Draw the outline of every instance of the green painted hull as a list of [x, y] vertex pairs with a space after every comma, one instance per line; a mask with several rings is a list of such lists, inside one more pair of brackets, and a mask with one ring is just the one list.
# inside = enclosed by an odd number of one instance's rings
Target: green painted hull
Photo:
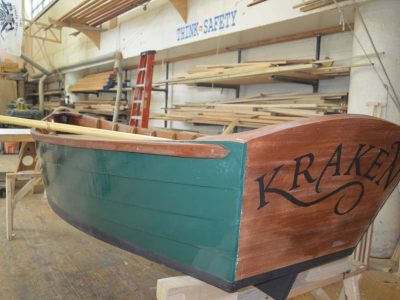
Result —
[[47, 195], [54, 209], [93, 234], [99, 233], [103, 238], [108, 237], [125, 248], [135, 249], [141, 254], [169, 264], [173, 264], [186, 273], [199, 272], [222, 282], [234, 283], [237, 262], [238, 240], [242, 201], [246, 147], [246, 143], [217, 142], [231, 152], [225, 158], [186, 158], [170, 156], [88, 149], [37, 142], [37, 148], [41, 159]]

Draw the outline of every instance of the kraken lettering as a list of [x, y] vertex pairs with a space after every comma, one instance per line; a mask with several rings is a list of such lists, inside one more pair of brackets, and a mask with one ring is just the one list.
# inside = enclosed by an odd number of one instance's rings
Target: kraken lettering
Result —
[[[290, 171], [288, 165], [282, 164], [275, 168], [269, 178], [268, 173], [261, 176], [256, 179], [259, 189], [259, 203], [258, 210], [263, 208], [270, 202], [268, 194], [273, 194], [277, 195], [297, 206], [302, 207], [310, 207], [335, 196], [341, 192], [340, 196], [336, 201], [333, 211], [336, 215], [344, 215], [350, 212], [357, 207], [362, 200], [365, 194], [365, 186], [363, 179], [373, 182], [379, 187], [381, 182], [384, 182], [383, 191], [393, 184], [400, 174], [400, 141], [391, 144], [394, 154], [392, 154], [384, 148], [378, 148], [373, 145], [359, 144], [356, 151], [348, 165], [342, 166], [343, 162], [343, 154], [345, 147], [341, 144], [338, 145], [329, 157], [328, 161], [324, 165], [318, 176], [313, 166], [316, 159], [314, 154], [310, 153], [294, 158], [294, 170]], [[300, 199], [294, 195], [295, 191], [304, 185], [307, 185], [315, 183], [315, 191], [317, 196], [310, 199], [304, 200]], [[339, 177], [349, 178], [349, 182], [345, 183], [341, 180], [339, 185], [322, 195], [318, 195], [322, 192], [321, 186], [324, 178], [324, 182], [330, 180], [327, 174], [331, 174], [330, 177]], [[286, 189], [280, 187], [290, 181], [288, 176], [292, 175], [292, 185]], [[346, 209], [342, 206], [346, 199]], [[331, 180], [329, 187], [333, 184]], [[342, 170], [347, 172], [341, 173]]]

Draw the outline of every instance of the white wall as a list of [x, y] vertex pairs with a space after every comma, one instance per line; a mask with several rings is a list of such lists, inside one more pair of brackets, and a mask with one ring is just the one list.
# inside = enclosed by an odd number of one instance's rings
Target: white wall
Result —
[[[314, 12], [302, 13], [297, 9], [293, 9], [293, 5], [297, 4], [300, 0], [271, 0], [251, 7], [247, 7], [248, 0], [189, 0], [188, 20], [186, 24], [172, 5], [166, 0], [155, 0], [150, 2], [146, 11], [139, 7], [119, 17], [119, 27], [101, 33], [101, 46], [98, 50], [89, 39], [82, 34], [71, 36], [76, 30], [69, 28], [62, 28], [62, 44], [45, 42], [25, 37], [25, 53], [40, 64], [49, 69], [58, 68], [120, 50], [125, 58], [137, 57], [144, 50], [157, 50], [160, 55], [171, 56], [191, 53], [194, 47], [199, 51], [204, 47], [216, 48], [213, 42], [207, 44], [207, 41], [214, 41], [213, 38], [219, 37], [220, 46], [233, 44], [231, 41], [244, 42], [250, 39], [255, 40], [260, 38], [259, 33], [251, 35], [249, 29], [265, 28], [263, 38], [301, 32], [313, 29], [338, 25], [339, 15], [336, 10], [330, 10], [322, 14]], [[58, 19], [80, 2], [79, 0], [59, 0], [50, 10], [39, 19], [40, 22], [48, 22], [49, 18]], [[180, 28], [197, 23], [198, 35], [183, 39], [178, 38]], [[206, 28], [212, 18], [213, 24], [221, 15], [227, 16], [225, 22], [218, 23], [217, 30], [207, 33], [199, 27]], [[347, 8], [346, 12], [352, 19], [352, 10]], [[107, 30], [108, 24], [104, 24], [103, 28]]]
[[[146, 12], [139, 8], [119, 17], [119, 26], [115, 29], [103, 32], [101, 38], [101, 46], [99, 50], [82, 33], [77, 37], [69, 36], [73, 29], [63, 28], [63, 44], [44, 43], [27, 39], [26, 43], [28, 54], [41, 64], [50, 69], [75, 63], [119, 50], [123, 51], [123, 56], [134, 64], [134, 58], [142, 51], [152, 49], [158, 50], [157, 59], [161, 59], [258, 40], [338, 25], [340, 16], [335, 9], [322, 13], [300, 13], [298, 9], [291, 8], [300, 0], [271, 0], [249, 8], [246, 0], [189, 0], [188, 25], [198, 22], [203, 26], [209, 19], [222, 14], [228, 14], [227, 23], [230, 27], [223, 26], [217, 30], [206, 34], [201, 32], [196, 36], [182, 39], [178, 36], [179, 28], [186, 25], [177, 12], [167, 0], [151, 1]], [[306, 39], [245, 50], [242, 54], [242, 61], [315, 57], [315, 38]], [[211, 101], [235, 98], [235, 91], [231, 89], [208, 88], [180, 85], [170, 86], [169, 105], [193, 101]], [[322, 37], [321, 59], [327, 56], [333, 58], [351, 58], [352, 37], [349, 32]], [[237, 63], [237, 51], [178, 62], [170, 64], [170, 77], [181, 74], [202, 64], [223, 63]], [[311, 87], [299, 84], [277, 83], [272, 84], [241, 86], [241, 97], [258, 93], [285, 92], [311, 92]], [[323, 81], [320, 84], [320, 92], [348, 91], [348, 77]], [[48, 17], [57, 19], [76, 4], [77, 0], [71, 1], [61, 0], [40, 20], [45, 22]], [[163, 112], [164, 104], [164, 93], [154, 92], [152, 102], [152, 112]], [[154, 81], [165, 78], [165, 65], [155, 66]], [[78, 75], [83, 76], [84, 72], [67, 75], [67, 84], [76, 80]], [[193, 127], [174, 121], [174, 127], [191, 129]], [[348, 9], [345, 14], [350, 22], [353, 18], [352, 9]], [[163, 126], [163, 121], [152, 121], [152, 125]], [[111, 94], [102, 94], [103, 98], [116, 96]], [[134, 82], [134, 72], [130, 72], [131, 81]], [[216, 130], [207, 126], [200, 129]], [[86, 98], [80, 94], [77, 99]], [[343, 61], [338, 64], [349, 63]]]

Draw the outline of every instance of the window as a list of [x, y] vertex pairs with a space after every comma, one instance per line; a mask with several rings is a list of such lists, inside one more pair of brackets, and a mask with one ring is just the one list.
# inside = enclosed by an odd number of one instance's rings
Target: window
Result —
[[53, 4], [58, 0], [25, 0], [25, 11], [28, 18], [28, 19], [32, 20], [40, 16], [41, 12], [42, 13]]

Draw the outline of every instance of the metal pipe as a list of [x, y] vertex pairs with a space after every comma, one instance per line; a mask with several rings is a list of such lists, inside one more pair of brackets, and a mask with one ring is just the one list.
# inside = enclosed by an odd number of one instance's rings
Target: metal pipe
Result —
[[48, 76], [46, 75], [44, 75], [40, 78], [39, 83], [39, 88], [38, 86], [39, 94], [39, 109], [40, 113], [44, 114], [44, 86], [45, 80], [46, 80]]
[[118, 121], [119, 117], [120, 102], [122, 93], [122, 77], [121, 62], [123, 58], [122, 53], [118, 51], [115, 54], [115, 59], [114, 72], [116, 72], [117, 76], [117, 90], [115, 103], [113, 115], [113, 123], [115, 123]]
[[[169, 70], [170, 64], [168, 61], [166, 64], [166, 79], [167, 81], [165, 85], [165, 106], [164, 111], [166, 115], [168, 111], [169, 99], [169, 82], [168, 84], [169, 76]], [[164, 122], [164, 127], [167, 128], [168, 126], [168, 122], [166, 119]]]
[[[72, 70], [101, 64], [110, 63], [114, 61], [116, 54], [115, 52], [109, 54], [92, 59], [91, 59], [81, 62], [69, 65], [59, 68], [56, 70], [48, 71], [44, 69], [41, 69], [37, 68], [44, 74], [36, 74], [31, 77], [33, 79], [37, 79], [44, 75], [45, 74], [49, 76], [58, 73], [64, 73], [72, 71]], [[21, 58], [25, 59], [21, 54]], [[29, 62], [31, 64], [36, 67], [36, 66]]]
[[38, 76], [39, 77], [40, 77], [44, 75], [50, 75], [50, 72], [46, 69], [32, 60], [32, 59], [28, 57], [24, 54], [22, 53], [20, 57], [25, 61], [41, 72], [43, 73]]

